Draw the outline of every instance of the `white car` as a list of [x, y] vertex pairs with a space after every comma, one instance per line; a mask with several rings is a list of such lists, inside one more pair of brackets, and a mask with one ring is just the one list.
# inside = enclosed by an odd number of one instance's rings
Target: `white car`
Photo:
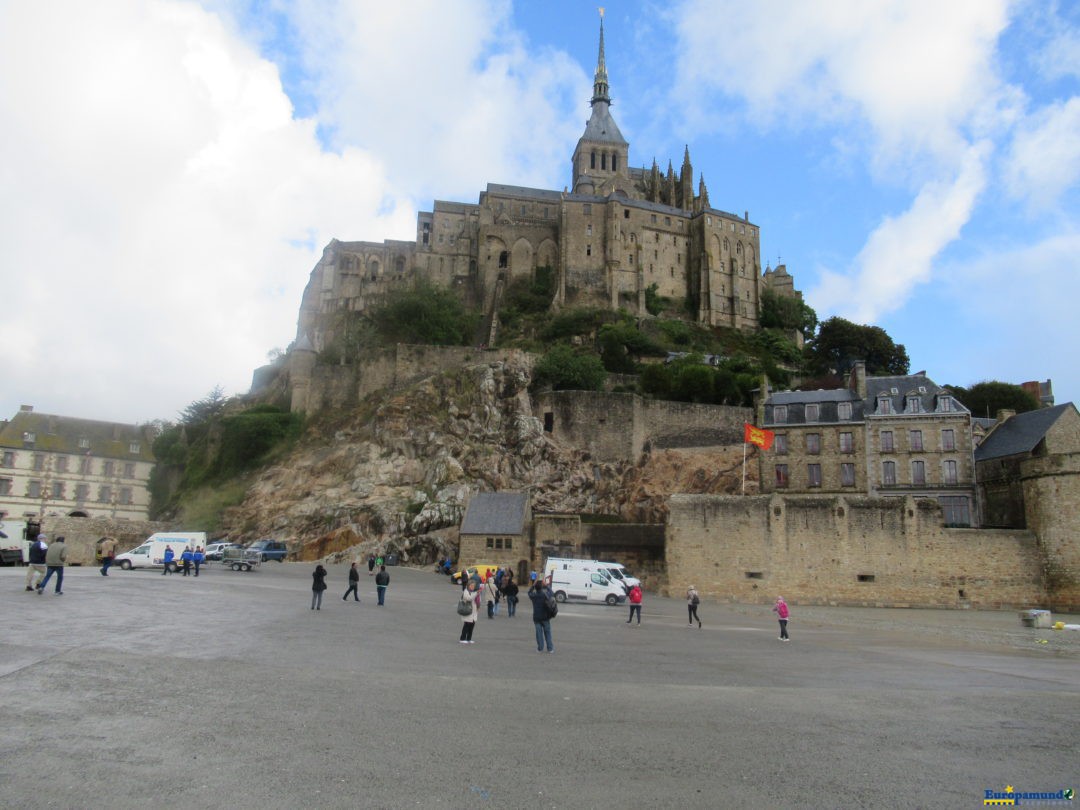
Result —
[[228, 542], [215, 542], [206, 546], [204, 550], [205, 556], [208, 561], [218, 561], [222, 560], [225, 549], [232, 547], [239, 548], [243, 547], [239, 544]]

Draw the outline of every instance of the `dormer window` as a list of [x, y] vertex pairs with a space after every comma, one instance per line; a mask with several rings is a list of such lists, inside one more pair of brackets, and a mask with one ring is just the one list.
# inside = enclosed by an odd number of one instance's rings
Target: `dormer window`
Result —
[[837, 405], [838, 419], [842, 421], [850, 420], [852, 417], [852, 404], [849, 402], [842, 402]]
[[921, 401], [920, 396], [910, 395], [906, 397], [905, 411], [908, 413], [918, 413], [922, 412]]
[[129, 442], [129, 452], [137, 455], [140, 451], [140, 442]]
[[878, 398], [877, 409], [878, 414], [893, 414], [892, 401], [888, 396], [882, 396]]
[[28, 431], [23, 433], [23, 441], [28, 443], [32, 443], [36, 441], [36, 433], [34, 432]]
[[778, 405], [773, 407], [773, 419], [775, 423], [786, 423], [788, 414], [787, 406], [782, 406]]
[[805, 407], [805, 418], [806, 422], [819, 422], [820, 408], [819, 404], [807, 404]]
[[78, 447], [81, 449], [88, 449], [90, 446], [90, 439], [83, 437], [78, 439]]
[[950, 396], [941, 396], [938, 400], [938, 409], [942, 412], [953, 412], [956, 410], [953, 398]]

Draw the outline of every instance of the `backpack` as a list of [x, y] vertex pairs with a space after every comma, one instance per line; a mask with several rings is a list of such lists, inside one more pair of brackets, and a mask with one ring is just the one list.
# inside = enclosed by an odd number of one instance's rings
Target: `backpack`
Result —
[[696, 606], [700, 604], [700, 600], [699, 595], [695, 593], [692, 598], [691, 603], [692, 605]]
[[545, 595], [545, 606], [548, 614], [548, 618], [554, 618], [558, 612], [558, 603], [556, 599], [553, 595]]
[[472, 609], [469, 603], [463, 600], [459, 600], [457, 606], [457, 613], [462, 616], [468, 616], [472, 614]]

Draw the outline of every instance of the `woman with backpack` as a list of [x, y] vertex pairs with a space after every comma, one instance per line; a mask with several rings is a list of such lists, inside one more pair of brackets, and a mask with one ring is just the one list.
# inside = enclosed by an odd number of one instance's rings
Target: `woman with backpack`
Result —
[[535, 629], [538, 652], [543, 652], [546, 643], [547, 653], [554, 653], [551, 629], [551, 620], [558, 610], [554, 595], [549, 587], [550, 579], [536, 578], [528, 594], [533, 606], [533, 618]]
[[687, 592], [688, 615], [689, 627], [692, 627], [695, 619], [700, 630], [702, 625], [697, 613], [698, 606], [700, 602], [700, 597], [693, 584], [689, 586]]

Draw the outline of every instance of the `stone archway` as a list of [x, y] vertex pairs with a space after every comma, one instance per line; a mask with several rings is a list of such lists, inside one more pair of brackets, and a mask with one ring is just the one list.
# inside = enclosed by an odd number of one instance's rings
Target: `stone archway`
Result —
[[524, 238], [520, 238], [514, 244], [511, 256], [510, 267], [511, 278], [523, 275], [531, 277], [533, 269], [533, 249], [531, 243]]

